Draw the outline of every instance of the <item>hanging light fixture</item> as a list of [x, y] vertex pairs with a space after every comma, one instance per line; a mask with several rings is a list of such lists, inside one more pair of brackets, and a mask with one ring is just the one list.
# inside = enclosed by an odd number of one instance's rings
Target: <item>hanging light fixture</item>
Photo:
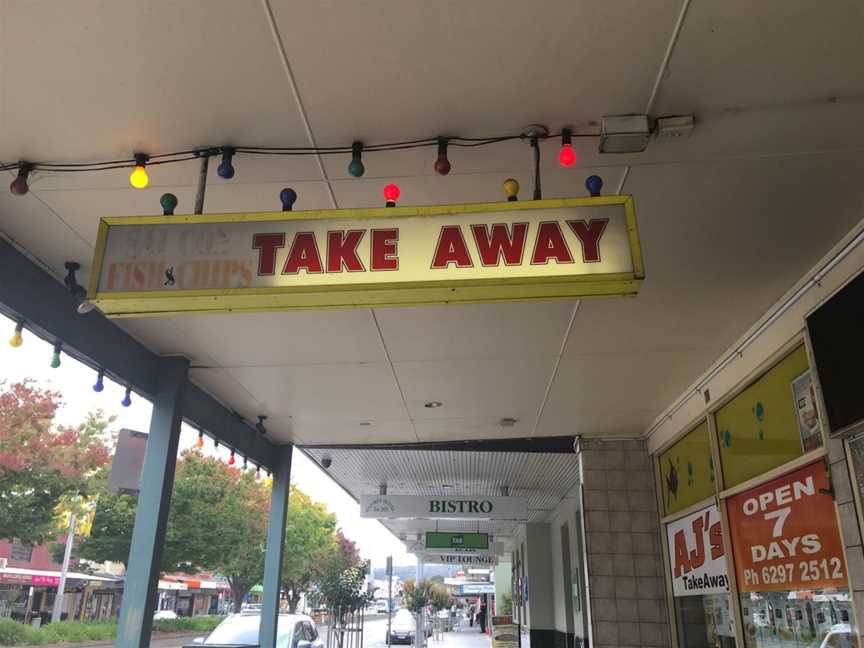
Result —
[[104, 390], [104, 376], [105, 372], [104, 369], [99, 369], [97, 374], [97, 378], [95, 383], [93, 386], [93, 391], [99, 393]]
[[54, 344], [51, 362], [50, 364], [51, 368], [58, 368], [61, 364], [61, 360], [60, 355], [62, 348], [62, 342], [58, 341]]
[[568, 128], [563, 128], [561, 132], [561, 148], [559, 152], [559, 162], [561, 166], [567, 168], [571, 167], [576, 163], [577, 157], [576, 153], [572, 145], [572, 130]]
[[124, 407], [130, 407], [132, 402], [131, 397], [131, 386], [127, 386], [126, 388], [124, 397], [120, 404]]
[[198, 438], [195, 444], [195, 448], [202, 449], [204, 445], [204, 434], [203, 430], [199, 430], [198, 434]]
[[365, 167], [362, 161], [363, 142], [358, 141], [352, 142], [352, 158], [348, 166], [348, 173], [353, 177], [358, 178], [363, 176], [365, 172]]
[[14, 348], [22, 346], [23, 342], [23, 338], [22, 334], [24, 327], [24, 321], [19, 321], [16, 325], [13, 334], [9, 340], [9, 345]]
[[397, 184], [392, 183], [384, 186], [383, 194], [386, 202], [385, 207], [395, 207], [401, 193], [400, 189]]
[[29, 175], [34, 168], [32, 164], [27, 162], [19, 162], [17, 177], [10, 183], [10, 190], [13, 195], [26, 195], [29, 191], [29, 185], [28, 183]]
[[232, 147], [222, 147], [222, 159], [217, 169], [217, 174], [224, 179], [229, 179], [233, 178], [235, 174], [235, 170], [233, 166], [232, 160], [236, 150]]
[[233, 466], [235, 463], [235, 453], [233, 449], [231, 449], [229, 459], [227, 464]]
[[146, 165], [149, 160], [149, 156], [147, 154], [139, 153], [134, 154], [135, 162], [134, 168], [129, 177], [130, 183], [135, 189], [142, 189], [147, 187], [149, 183], [149, 177], [146, 170]]
[[163, 210], [163, 215], [167, 216], [170, 215], [174, 215], [174, 212], [178, 203], [177, 197], [172, 193], [165, 193], [160, 198], [160, 205]]
[[281, 190], [280, 195], [280, 200], [282, 204], [282, 211], [293, 211], [293, 206], [297, 199], [297, 193], [291, 187], [286, 187]]
[[448, 139], [443, 137], [438, 137], [438, 156], [434, 165], [434, 170], [440, 175], [448, 175], [451, 169], [451, 165], [447, 156], [448, 146]]

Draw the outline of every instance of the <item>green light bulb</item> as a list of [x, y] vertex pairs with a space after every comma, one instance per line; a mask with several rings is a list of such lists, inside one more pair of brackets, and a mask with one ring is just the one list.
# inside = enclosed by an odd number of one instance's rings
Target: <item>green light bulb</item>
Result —
[[60, 352], [55, 350], [52, 356], [51, 365], [50, 363], [51, 368], [57, 368], [61, 365]]
[[348, 173], [353, 177], [358, 178], [363, 176], [365, 172], [365, 168], [364, 165], [360, 159], [352, 159], [348, 167]]

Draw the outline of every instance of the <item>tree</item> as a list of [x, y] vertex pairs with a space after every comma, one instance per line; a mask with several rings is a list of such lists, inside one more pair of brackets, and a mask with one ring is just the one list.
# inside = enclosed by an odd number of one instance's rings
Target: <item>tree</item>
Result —
[[302, 595], [310, 590], [312, 585], [320, 575], [322, 565], [338, 551], [335, 535], [336, 531], [336, 517], [327, 511], [323, 504], [314, 502], [296, 486], [292, 486], [290, 491], [283, 558], [282, 580], [283, 588], [287, 593], [290, 613], [294, 613]]
[[418, 614], [430, 604], [434, 586], [432, 582], [425, 579], [417, 582], [413, 579], [408, 579], [402, 583], [402, 590], [406, 606], [413, 613]]
[[88, 415], [87, 420], [78, 427], [54, 426], [54, 418], [60, 404], [59, 393], [36, 387], [31, 380], [10, 384], [0, 383], [0, 493], [0, 538], [16, 537], [26, 543], [41, 543], [52, 537], [56, 531], [56, 509], [62, 500], [78, 493], [86, 498], [93, 486], [92, 479], [98, 469], [110, 461], [110, 452], [105, 442], [106, 430], [109, 423], [100, 412]]

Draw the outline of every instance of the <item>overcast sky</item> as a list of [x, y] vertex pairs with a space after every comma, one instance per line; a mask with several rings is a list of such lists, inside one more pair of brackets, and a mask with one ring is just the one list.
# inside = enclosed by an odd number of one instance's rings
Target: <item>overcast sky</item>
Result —
[[[99, 409], [109, 416], [117, 416], [112, 429], [126, 428], [148, 432], [152, 406], [146, 399], [133, 393], [131, 406], [127, 408], [120, 405], [124, 395], [124, 388], [106, 378], [104, 391], [97, 393], [91, 388], [96, 379], [95, 372], [64, 353], [60, 367], [54, 370], [50, 366], [53, 347], [25, 330], [23, 346], [14, 349], [6, 342], [14, 331], [14, 322], [0, 314], [0, 380], [14, 382], [33, 377], [39, 386], [60, 391], [63, 404], [56, 418], [56, 423], [76, 426], [82, 422], [87, 413]], [[363, 558], [371, 558], [375, 567], [384, 566], [388, 555], [393, 555], [395, 564], [415, 564], [415, 559], [405, 551], [404, 545], [377, 521], [359, 518], [359, 505], [313, 462], [300, 452], [295, 450], [292, 465], [292, 482], [317, 501], [325, 503], [329, 510], [335, 513], [345, 535], [356, 542]], [[197, 439], [197, 432], [184, 424], [181, 431], [180, 450], [193, 446]], [[223, 446], [216, 450], [208, 437], [204, 450], [208, 455], [216, 455], [227, 461], [229, 453]]]

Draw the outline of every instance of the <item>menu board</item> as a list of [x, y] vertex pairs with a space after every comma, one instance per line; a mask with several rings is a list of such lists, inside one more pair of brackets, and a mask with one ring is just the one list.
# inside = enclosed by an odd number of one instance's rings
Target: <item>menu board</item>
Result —
[[772, 481], [727, 499], [728, 511], [738, 587], [742, 592], [808, 590], [848, 587], [846, 566], [826, 467], [821, 460]]

